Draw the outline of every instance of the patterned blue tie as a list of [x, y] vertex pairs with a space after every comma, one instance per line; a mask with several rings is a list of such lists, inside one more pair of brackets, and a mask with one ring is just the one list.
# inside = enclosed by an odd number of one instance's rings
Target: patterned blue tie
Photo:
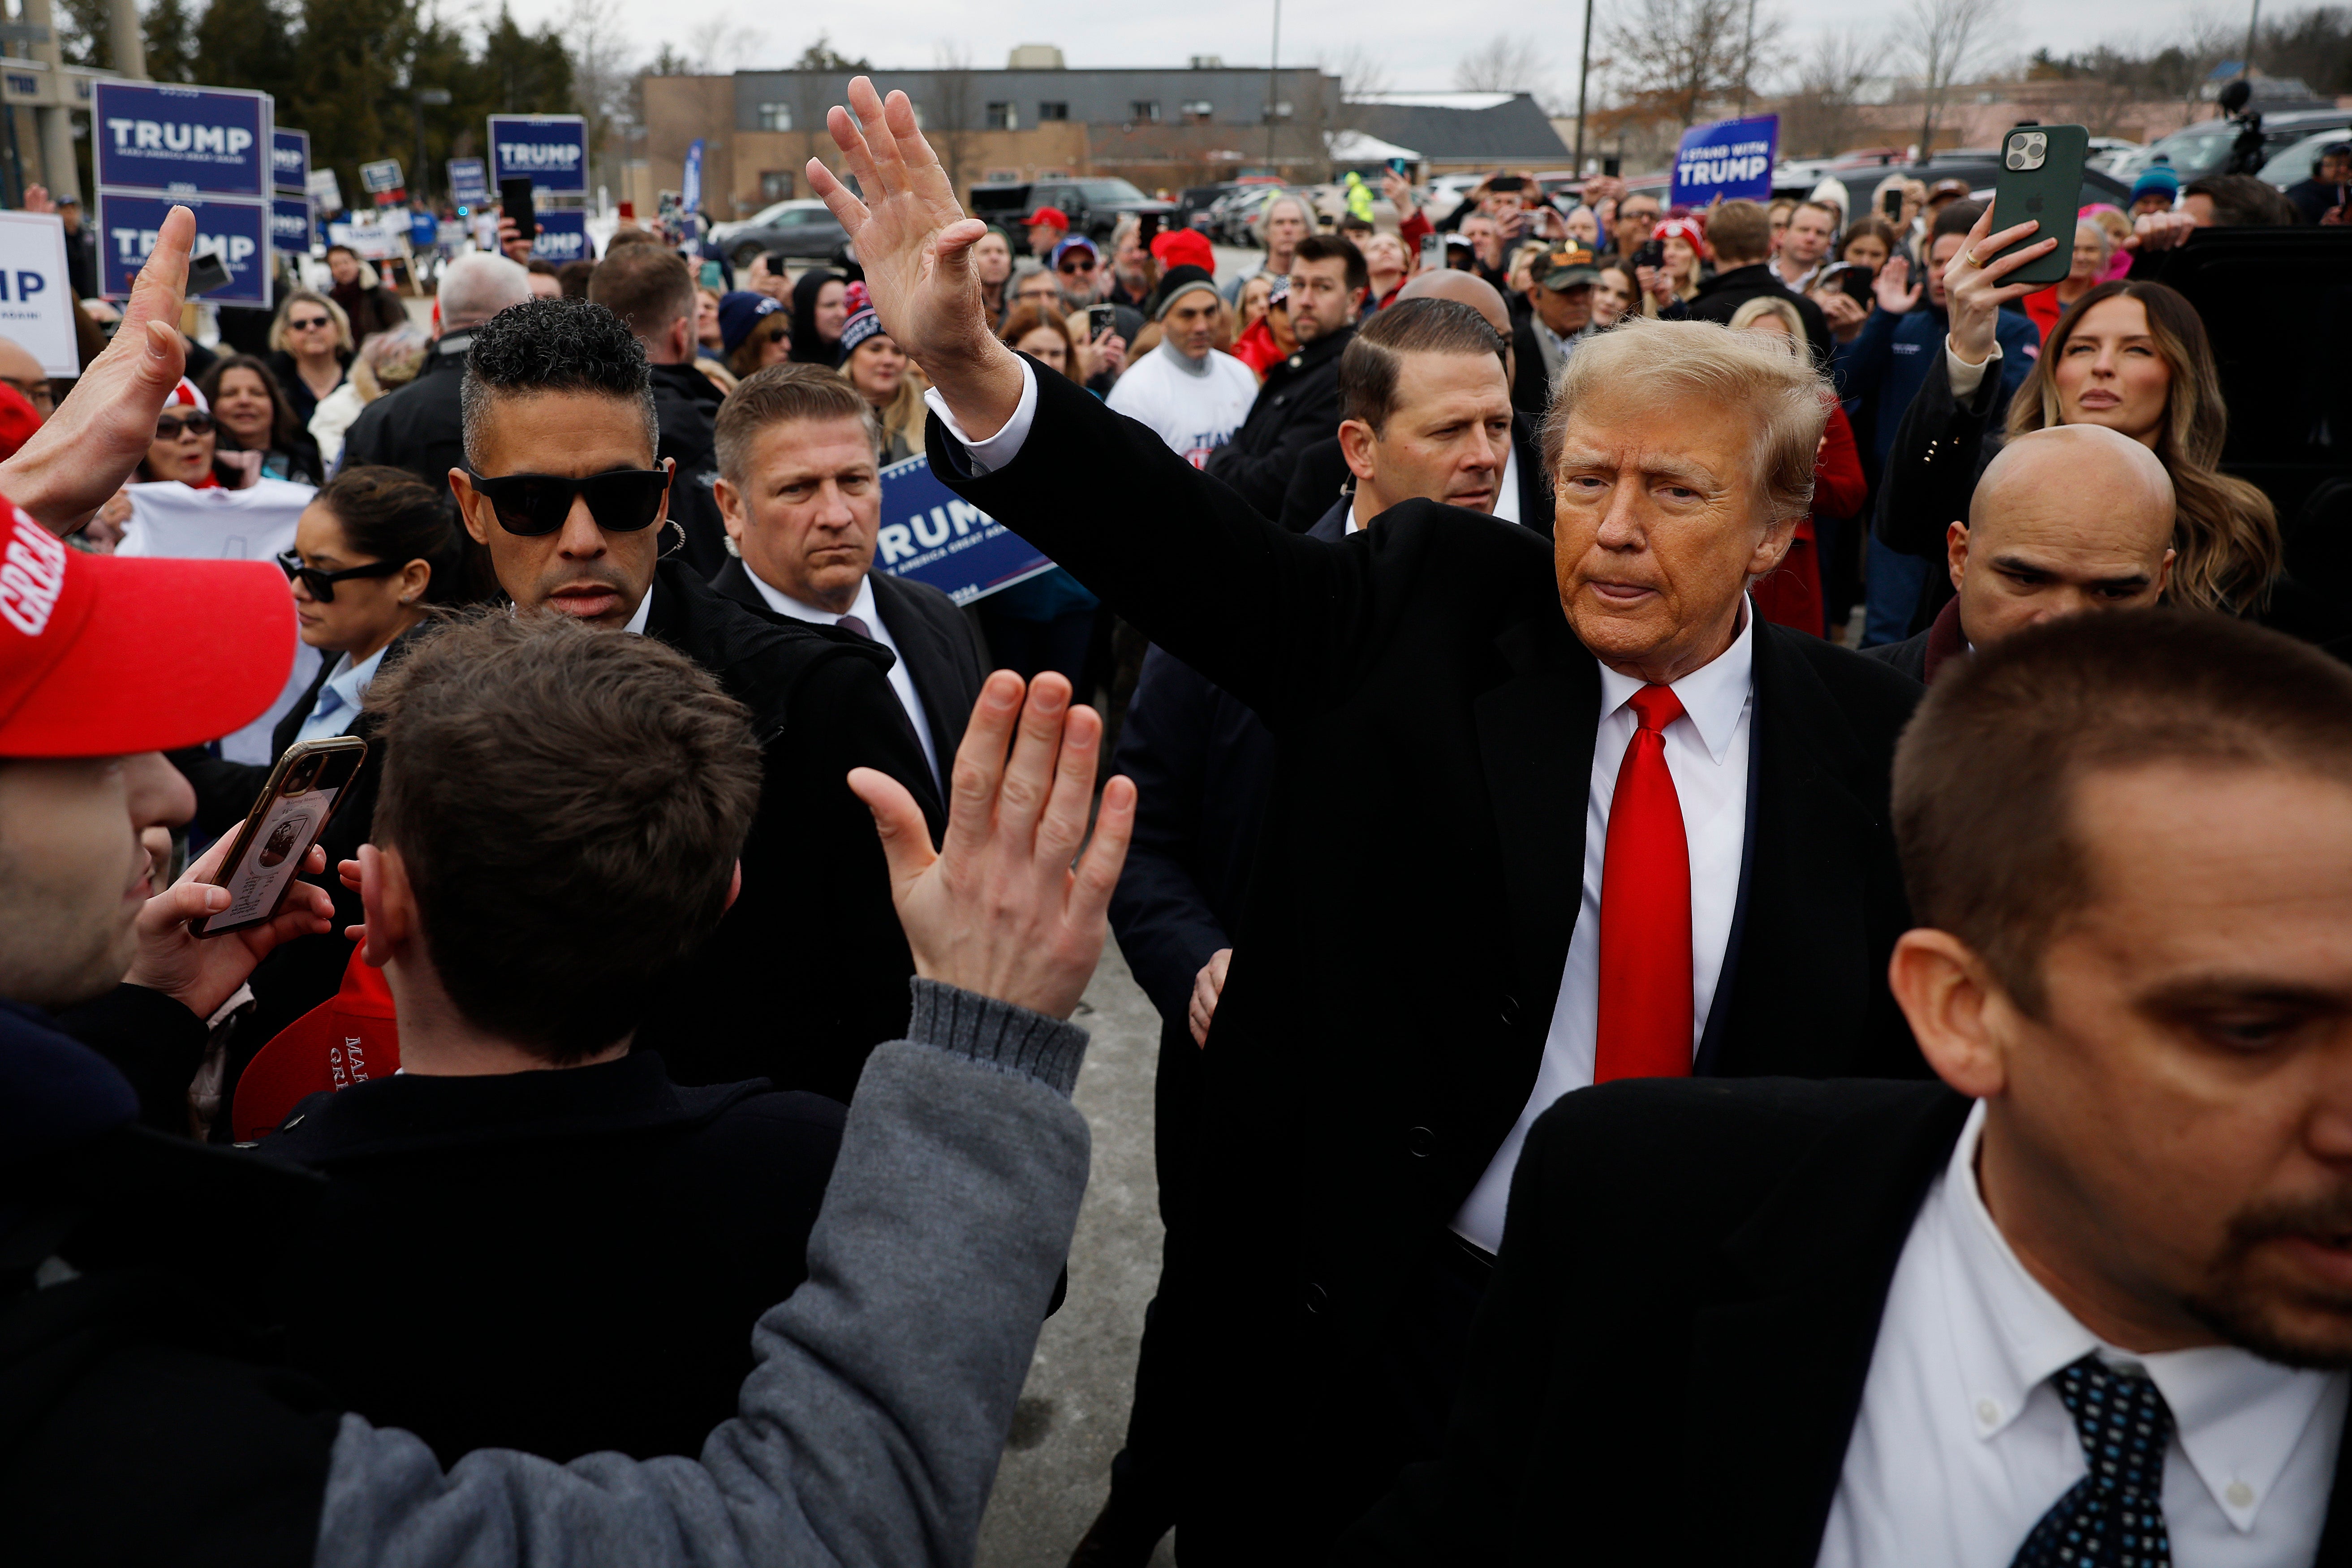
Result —
[[2065, 1493], [2039, 1521], [2015, 1557], [2012, 1568], [2170, 1568], [2169, 1541], [2161, 1506], [2165, 1456], [2173, 1430], [2172, 1417], [2160, 1392], [2145, 1373], [2117, 1372], [2093, 1353], [2059, 1371], [2051, 1380], [2074, 1419], [2088, 1463], [2088, 1474]]

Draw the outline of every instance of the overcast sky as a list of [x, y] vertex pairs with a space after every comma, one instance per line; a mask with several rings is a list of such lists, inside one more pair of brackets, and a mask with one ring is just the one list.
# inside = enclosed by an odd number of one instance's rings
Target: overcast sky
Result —
[[[941, 44], [963, 47], [976, 66], [1002, 66], [1012, 45], [1024, 42], [1057, 43], [1073, 66], [1175, 66], [1192, 54], [1218, 54], [1229, 64], [1258, 66], [1268, 59], [1272, 11], [1269, 0], [1202, 0], [1181, 6], [1139, 5], [974, 6], [966, 0], [888, 0], [884, 4], [834, 8], [829, 32], [835, 48], [882, 66], [929, 67]], [[1395, 89], [1451, 87], [1454, 62], [1500, 29], [1463, 21], [1474, 8], [1417, 0], [1288, 0], [1283, 6], [1283, 63], [1305, 63], [1356, 46], [1381, 63]], [[2061, 53], [2108, 39], [2136, 39], [2160, 44], [2199, 15], [2242, 20], [2242, 10], [2171, 0], [2010, 0], [2006, 53], [2020, 58], [2044, 46]], [[640, 54], [651, 54], [664, 40], [688, 50], [699, 27], [752, 22], [756, 39], [724, 68], [784, 65], [816, 36], [825, 7], [791, 8], [795, 21], [762, 22], [775, 11], [708, 0], [614, 0]], [[1542, 5], [1488, 6], [1486, 16], [1528, 19], [1508, 30], [1536, 33], [1551, 59], [1553, 85], [1572, 94], [1583, 12], [1579, 0], [1549, 0]], [[1825, 28], [1882, 31], [1901, 8], [1900, 0], [1761, 0], [1787, 18], [1790, 37], [1801, 44]], [[571, 0], [511, 0], [518, 17], [528, 23], [562, 18]], [[1605, 26], [1611, 0], [1599, 0]]]

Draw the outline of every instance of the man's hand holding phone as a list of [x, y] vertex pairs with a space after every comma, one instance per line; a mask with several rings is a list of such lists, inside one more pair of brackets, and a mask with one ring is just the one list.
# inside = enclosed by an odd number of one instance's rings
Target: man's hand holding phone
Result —
[[[230, 890], [212, 883], [236, 836], [219, 838], [170, 889], [148, 900], [136, 920], [137, 951], [126, 982], [173, 996], [200, 1018], [209, 1018], [230, 997], [268, 954], [287, 941], [331, 931], [333, 903], [326, 889], [311, 882], [294, 880], [278, 914], [267, 921], [239, 928], [218, 939], [200, 939], [188, 929], [191, 921], [224, 912], [233, 901]], [[305, 858], [303, 871], [315, 875], [325, 870], [325, 852], [313, 844]]]

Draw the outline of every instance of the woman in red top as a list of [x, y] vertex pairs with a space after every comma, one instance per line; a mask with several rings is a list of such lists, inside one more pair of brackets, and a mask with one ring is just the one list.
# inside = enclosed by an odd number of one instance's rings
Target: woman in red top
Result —
[[[1751, 584], [1751, 597], [1759, 614], [1769, 621], [1817, 636], [1827, 636], [1816, 518], [1843, 520], [1860, 512], [1866, 500], [1867, 485], [1849, 422], [1832, 394], [1823, 389], [1830, 415], [1817, 455], [1812, 514], [1799, 521], [1790, 547], [1778, 568]], [[1776, 333], [1788, 342], [1793, 353], [1807, 352], [1803, 321], [1789, 300], [1764, 295], [1742, 304], [1729, 323], [1733, 330]]]
[[2112, 240], [2106, 229], [2087, 213], [2077, 219], [2072, 252], [2072, 268], [2067, 277], [2053, 286], [2025, 295], [2020, 302], [2045, 341], [2067, 307], [2105, 280], [2111, 273]]

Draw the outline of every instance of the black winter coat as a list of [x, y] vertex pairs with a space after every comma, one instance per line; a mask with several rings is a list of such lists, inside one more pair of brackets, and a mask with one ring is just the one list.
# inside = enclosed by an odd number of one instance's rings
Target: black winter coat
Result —
[[1340, 420], [1338, 374], [1339, 357], [1355, 332], [1352, 326], [1307, 343], [1270, 368], [1245, 420], [1228, 443], [1211, 456], [1205, 471], [1236, 489], [1262, 516], [1279, 516], [1297, 460], [1307, 447], [1335, 436]]

